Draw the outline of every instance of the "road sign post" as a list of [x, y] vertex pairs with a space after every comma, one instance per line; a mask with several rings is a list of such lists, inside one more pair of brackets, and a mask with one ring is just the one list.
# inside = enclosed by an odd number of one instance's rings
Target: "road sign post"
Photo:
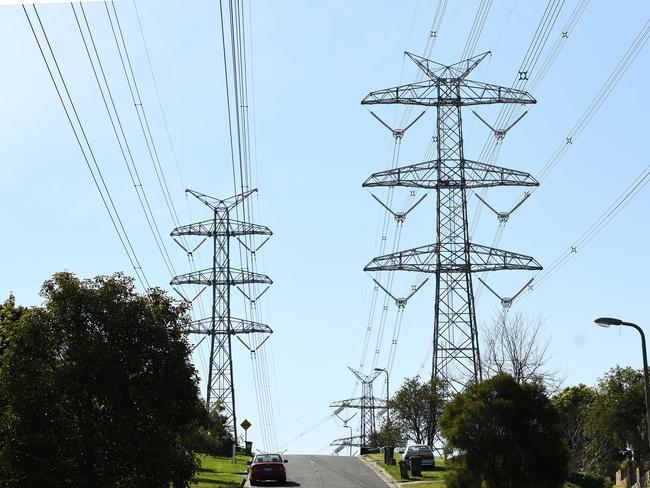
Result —
[[247, 440], [247, 432], [249, 428], [250, 428], [252, 424], [246, 419], [244, 419], [240, 425], [244, 430], [245, 432], [245, 440], [246, 454], [251, 456], [252, 452], [252, 441], [250, 444]]

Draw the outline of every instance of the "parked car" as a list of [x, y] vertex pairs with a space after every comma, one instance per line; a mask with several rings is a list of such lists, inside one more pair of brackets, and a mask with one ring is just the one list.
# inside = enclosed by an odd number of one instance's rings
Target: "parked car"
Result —
[[282, 458], [281, 454], [269, 453], [259, 453], [254, 456], [252, 460], [248, 462], [249, 468], [249, 477], [251, 485], [256, 485], [263, 481], [273, 481], [285, 485], [287, 477], [286, 474], [286, 469], [284, 465], [288, 460]]
[[423, 445], [411, 445], [406, 448], [401, 455], [401, 459], [404, 461], [409, 461], [413, 457], [417, 457], [421, 458], [421, 465], [422, 469], [433, 469], [435, 465], [434, 456], [433, 450], [429, 446]]

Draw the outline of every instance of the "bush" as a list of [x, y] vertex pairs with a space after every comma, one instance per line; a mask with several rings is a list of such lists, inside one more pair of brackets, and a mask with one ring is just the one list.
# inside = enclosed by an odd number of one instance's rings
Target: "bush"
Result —
[[567, 481], [568, 481], [580, 486], [582, 488], [606, 488], [605, 480], [601, 477], [595, 473], [589, 472], [573, 472], [569, 474]]
[[220, 439], [214, 437], [211, 433], [204, 429], [200, 428], [191, 433], [185, 438], [184, 443], [186, 449], [194, 452], [216, 456], [224, 454], [224, 446]]

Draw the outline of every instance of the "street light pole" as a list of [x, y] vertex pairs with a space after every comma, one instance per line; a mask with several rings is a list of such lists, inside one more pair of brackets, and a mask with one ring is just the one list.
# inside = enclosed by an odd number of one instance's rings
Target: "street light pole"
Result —
[[650, 446], [650, 387], [648, 377], [648, 369], [646, 343], [645, 335], [641, 327], [633, 323], [614, 318], [603, 317], [595, 320], [596, 324], [603, 327], [620, 326], [627, 326], [636, 329], [639, 333], [641, 337], [643, 362], [643, 371], [646, 411], [647, 435], [649, 444]]
[[386, 403], [387, 421], [387, 425], [389, 434], [390, 436], [390, 419], [389, 398], [389, 374], [387, 370], [382, 368], [374, 368], [375, 371], [378, 371], [386, 373]]
[[343, 425], [345, 426], [343, 427], [348, 428], [350, 429], [349, 446], [349, 456], [352, 457], [352, 427], [346, 424]]

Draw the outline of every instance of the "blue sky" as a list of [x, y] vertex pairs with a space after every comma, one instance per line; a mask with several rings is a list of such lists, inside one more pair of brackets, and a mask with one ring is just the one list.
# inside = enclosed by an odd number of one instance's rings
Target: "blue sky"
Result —
[[[410, 1], [257, 1], [251, 2], [255, 171], [259, 193], [257, 222], [271, 227], [275, 234], [264, 250], [262, 268], [275, 282], [265, 301], [265, 318], [276, 332], [266, 346], [279, 442], [291, 452], [330, 452], [329, 441], [348, 434], [330, 415], [329, 402], [351, 396], [354, 382], [347, 366], [358, 367], [373, 286], [362, 268], [377, 253], [383, 211], [360, 184], [372, 173], [391, 167], [392, 137], [359, 103], [368, 92], [413, 81], [417, 71], [402, 52], [422, 53], [438, 2]], [[4, 69], [0, 82], [0, 205], [4, 238], [0, 240], [0, 298], [14, 292], [20, 304], [39, 304], [39, 285], [56, 271], [69, 270], [83, 277], [131, 270], [77, 147], [20, 6], [0, 8], [0, 42]], [[178, 162], [176, 167], [167, 139], [131, 0], [116, 3], [169, 186], [183, 224], [209, 217], [200, 204], [185, 199], [184, 187], [223, 197], [232, 194], [218, 9], [217, 2], [137, 2]], [[603, 330], [591, 325], [595, 316], [610, 315], [647, 325], [648, 190], [639, 193], [603, 231], [537, 289], [516, 303], [512, 309], [545, 319], [544, 334], [550, 338], [551, 366], [567, 374], [566, 384], [592, 383], [614, 364], [641, 366], [637, 335], [631, 330]], [[546, 267], [563, 254], [648, 164], [647, 100], [644, 96], [650, 58], [647, 45], [581, 134], [532, 197], [510, 218], [499, 247], [533, 256]], [[538, 174], [577, 121], [650, 16], [648, 1], [591, 2], [534, 96], [539, 101], [507, 136], [496, 164]], [[156, 250], [115, 143], [68, 4], [44, 5], [39, 10], [120, 214], [151, 283], [169, 289], [170, 276]], [[493, 51], [471, 76], [474, 80], [511, 85], [547, 2], [494, 1], [475, 52]], [[85, 5], [143, 181], [163, 235], [173, 228], [142, 139], [109, 33], [103, 3]], [[432, 331], [433, 282], [408, 302], [390, 386], [417, 372], [426, 359]], [[479, 1], [449, 2], [431, 59], [450, 64], [460, 59]], [[399, 248], [406, 249], [435, 241], [435, 197], [432, 193], [407, 219]], [[238, 416], [253, 421], [249, 436], [255, 440], [258, 415], [248, 353], [235, 347]], [[399, 164], [421, 162], [435, 126], [435, 111], [430, 109], [403, 139]], [[476, 159], [490, 132], [467, 110], [463, 111], [466, 158]], [[511, 295], [532, 277], [531, 273], [499, 272], [483, 278], [502, 295]], [[484, 291], [476, 302], [480, 333], [498, 310], [498, 299]], [[473, 241], [490, 246], [498, 224], [493, 215], [483, 211]], [[522, 190], [490, 189], [485, 198], [500, 211], [510, 206]], [[542, 57], [553, 44], [578, 1], [566, 1]], [[398, 126], [404, 109], [388, 105], [372, 109], [393, 126]], [[167, 245], [178, 274], [189, 271], [182, 250], [168, 238]], [[385, 364], [394, 318], [391, 314], [377, 364]], [[402, 296], [415, 277], [399, 276], [394, 291]], [[480, 107], [477, 111], [491, 123], [499, 107]], [[406, 190], [395, 193], [399, 203], [409, 195]], [[369, 348], [374, 353], [376, 328]]]

